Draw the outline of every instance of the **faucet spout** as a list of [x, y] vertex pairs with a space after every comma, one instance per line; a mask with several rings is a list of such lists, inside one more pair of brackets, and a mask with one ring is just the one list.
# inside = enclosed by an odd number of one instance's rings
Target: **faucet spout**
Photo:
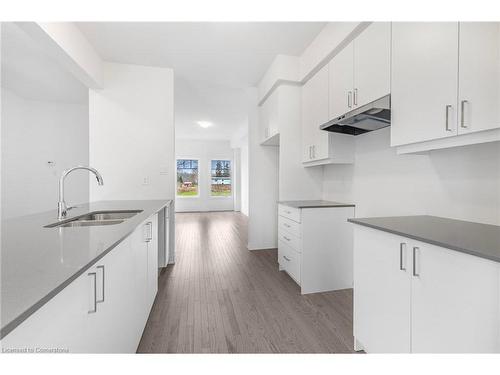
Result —
[[64, 183], [67, 176], [72, 172], [76, 170], [86, 170], [94, 174], [96, 178], [98, 185], [102, 186], [104, 183], [103, 179], [100, 173], [94, 168], [87, 166], [77, 166], [64, 171], [63, 172], [59, 181], [59, 191], [58, 214], [58, 220], [61, 220], [65, 218], [67, 214], [68, 208], [64, 198]]

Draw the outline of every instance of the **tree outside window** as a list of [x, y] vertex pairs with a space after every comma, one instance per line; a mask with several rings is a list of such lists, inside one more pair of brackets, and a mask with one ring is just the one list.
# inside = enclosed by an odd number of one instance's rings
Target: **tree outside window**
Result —
[[211, 160], [211, 196], [230, 197], [232, 193], [231, 163], [231, 160]]
[[177, 159], [177, 196], [186, 197], [193, 197], [199, 195], [198, 184], [198, 160], [192, 159]]

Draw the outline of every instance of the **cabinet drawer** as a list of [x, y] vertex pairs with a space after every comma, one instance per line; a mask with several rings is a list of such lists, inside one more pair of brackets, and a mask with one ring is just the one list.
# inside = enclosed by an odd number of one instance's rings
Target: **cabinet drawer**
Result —
[[301, 211], [300, 209], [287, 206], [279, 204], [278, 208], [278, 212], [279, 216], [282, 216], [292, 220], [298, 223], [302, 222], [301, 221]]
[[278, 216], [278, 227], [279, 231], [285, 231], [297, 237], [301, 237], [301, 224], [282, 216]]
[[280, 229], [278, 235], [278, 239], [294, 249], [297, 252], [301, 253], [301, 239], [298, 237], [288, 232], [284, 231]]
[[283, 270], [285, 271], [300, 285], [300, 280], [301, 274], [300, 272], [301, 268], [301, 263], [300, 254], [295, 251], [289, 246], [281, 240], [278, 241], [278, 247], [279, 263]]

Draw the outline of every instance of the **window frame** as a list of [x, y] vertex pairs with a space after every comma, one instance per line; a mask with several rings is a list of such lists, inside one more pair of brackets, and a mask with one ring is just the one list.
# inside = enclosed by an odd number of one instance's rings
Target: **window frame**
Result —
[[[209, 158], [208, 165], [209, 163], [208, 180], [208, 195], [209, 199], [224, 199], [233, 198], [234, 192], [233, 168], [233, 160], [229, 158]], [[230, 195], [224, 196], [222, 196], [212, 195], [212, 161], [220, 161], [228, 161], [230, 164], [229, 172], [229, 176], [231, 180], [231, 191]]]
[[[199, 158], [191, 157], [177, 157], [176, 160], [175, 182], [175, 198], [184, 199], [193, 199], [200, 198], [201, 193], [200, 174], [200, 160]], [[198, 174], [198, 184], [197, 195], [191, 195], [187, 196], [179, 195], [178, 192], [178, 173], [177, 162], [180, 160], [190, 160], [197, 161], [198, 169], [197, 176]]]

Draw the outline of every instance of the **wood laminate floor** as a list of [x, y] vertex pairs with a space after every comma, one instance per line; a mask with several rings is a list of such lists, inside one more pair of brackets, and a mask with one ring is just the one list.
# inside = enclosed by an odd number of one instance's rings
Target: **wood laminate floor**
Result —
[[138, 349], [138, 353], [351, 353], [353, 348], [352, 325], [352, 290], [301, 295], [299, 286], [286, 274], [278, 271], [277, 250], [248, 251], [246, 247], [247, 241], [247, 218], [239, 213], [229, 212], [211, 213], [176, 213], [176, 264], [168, 266], [160, 275], [158, 293]]

